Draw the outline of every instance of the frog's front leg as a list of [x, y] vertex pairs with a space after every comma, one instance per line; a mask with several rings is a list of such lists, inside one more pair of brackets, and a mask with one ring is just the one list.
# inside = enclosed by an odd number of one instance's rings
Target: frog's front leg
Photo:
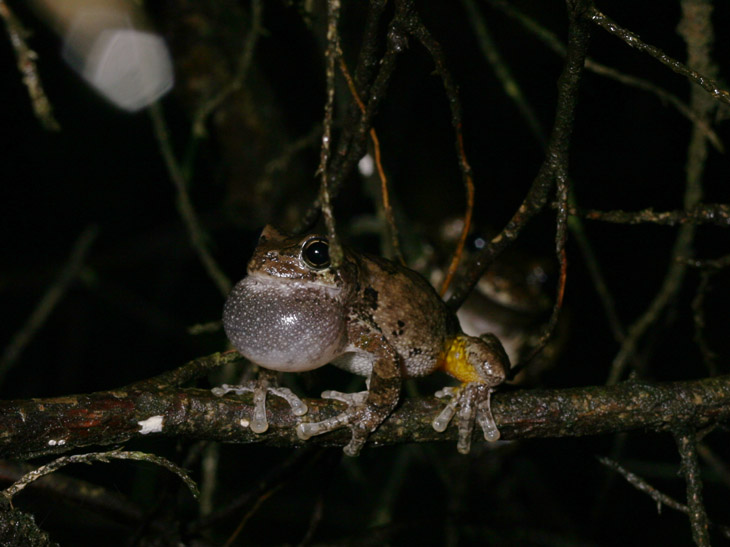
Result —
[[300, 423], [297, 427], [297, 434], [301, 439], [306, 440], [313, 436], [325, 433], [346, 426], [350, 428], [352, 435], [350, 442], [342, 449], [347, 456], [357, 456], [370, 435], [390, 414], [398, 402], [401, 383], [401, 377], [397, 354], [380, 333], [371, 333], [358, 339], [368, 353], [375, 357], [368, 383], [368, 391], [349, 394], [332, 391], [324, 391], [321, 397], [345, 402], [348, 406], [347, 410], [330, 419], [311, 423]]
[[499, 339], [491, 334], [485, 334], [478, 338], [462, 335], [455, 337], [446, 353], [443, 367], [446, 372], [462, 381], [462, 385], [458, 387], [446, 387], [436, 393], [438, 398], [451, 397], [450, 402], [432, 422], [435, 431], [444, 432], [454, 415], [458, 413], [458, 425], [459, 437], [457, 448], [459, 453], [469, 454], [474, 423], [478, 422], [487, 441], [496, 441], [501, 436], [491, 411], [491, 395], [495, 387], [504, 381], [510, 365], [509, 360]]
[[268, 421], [266, 415], [266, 403], [267, 393], [271, 393], [286, 400], [295, 416], [303, 416], [308, 410], [306, 404], [288, 388], [272, 385], [272, 377], [270, 372], [262, 369], [256, 379], [242, 385], [232, 385], [224, 384], [211, 390], [215, 396], [223, 396], [228, 393], [233, 392], [237, 394], [242, 394], [248, 392], [253, 392], [254, 406], [250, 427], [252, 431], [259, 434], [265, 432], [268, 428]]

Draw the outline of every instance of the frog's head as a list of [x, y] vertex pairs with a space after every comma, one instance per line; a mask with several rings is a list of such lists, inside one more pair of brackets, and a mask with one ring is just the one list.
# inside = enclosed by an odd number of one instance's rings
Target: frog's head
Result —
[[223, 320], [226, 334], [241, 354], [263, 367], [283, 371], [305, 371], [322, 366], [340, 354], [346, 342], [346, 320], [345, 303], [347, 293], [342, 271], [330, 267], [328, 238], [320, 235], [297, 237], [286, 236], [268, 225], [262, 232], [258, 245], [248, 265], [248, 275], [233, 288], [225, 304]]
[[332, 288], [336, 288], [342, 285], [340, 273], [331, 268], [328, 239], [325, 235], [312, 234], [301, 237], [291, 237], [281, 233], [274, 226], [267, 225], [261, 233], [258, 244], [248, 264], [248, 274], [254, 276], [266, 276], [286, 280], [297, 280], [301, 282]]

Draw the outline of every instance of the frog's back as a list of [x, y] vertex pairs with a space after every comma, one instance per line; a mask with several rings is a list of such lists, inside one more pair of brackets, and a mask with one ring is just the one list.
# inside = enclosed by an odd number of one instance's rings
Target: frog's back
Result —
[[356, 288], [358, 295], [353, 299], [357, 304], [354, 314], [357, 320], [368, 321], [375, 325], [399, 355], [405, 377], [414, 377], [428, 375], [437, 369], [448, 340], [460, 331], [458, 321], [433, 288], [421, 275], [409, 269], [377, 256], [362, 255], [358, 258], [360, 277]]

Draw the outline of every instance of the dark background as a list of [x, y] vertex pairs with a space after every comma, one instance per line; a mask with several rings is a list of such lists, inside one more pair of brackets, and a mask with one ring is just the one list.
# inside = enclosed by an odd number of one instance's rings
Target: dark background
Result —
[[[175, 193], [146, 113], [125, 114], [98, 98], [60, 59], [60, 40], [20, 4], [11, 6], [30, 29], [44, 87], [63, 130], [47, 133], [34, 117], [7, 37], [0, 39], [2, 181], [0, 185], [0, 349], [8, 344], [64, 264], [76, 239], [90, 225], [99, 228], [82, 279], [75, 281], [0, 386], [3, 398], [43, 397], [108, 389], [146, 378], [227, 346], [222, 332], [191, 336], [188, 326], [220, 319], [223, 298], [198, 262], [175, 206]], [[620, 438], [537, 440], [476, 448], [469, 458], [458, 456], [452, 446], [412, 446], [365, 450], [359, 460], [340, 460], [338, 450], [326, 451], [261, 505], [237, 540], [243, 544], [287, 544], [302, 541], [314, 512], [323, 511], [313, 542], [445, 543], [480, 543], [544, 545], [689, 544], [691, 531], [685, 517], [665, 508], [658, 516], [655, 503], [603, 469], [593, 456], [611, 454], [665, 492], [683, 500], [684, 484], [678, 477], [678, 458], [671, 436], [636, 433]], [[190, 191], [217, 261], [233, 281], [242, 277], [259, 228], [268, 221], [291, 227], [316, 195], [317, 140], [264, 185], [261, 166], [321, 122], [324, 102], [321, 5], [305, 23], [300, 6], [265, 1], [264, 28], [245, 87], [208, 120], [209, 136], [189, 152], [191, 116], [204, 95], [230, 78], [248, 25], [249, 3], [211, 2], [204, 6], [168, 1], [153, 5], [151, 15], [173, 48], [178, 84], [162, 104], [176, 153], [193, 161]], [[588, 209], [681, 209], [691, 123], [653, 95], [587, 72], [583, 81], [571, 152], [571, 173], [580, 205]], [[477, 186], [476, 220], [481, 228], [501, 228], [520, 204], [542, 161], [542, 150], [482, 56], [460, 2], [420, 2], [417, 7], [429, 29], [442, 45], [461, 94], [466, 148]], [[444, 89], [424, 48], [412, 41], [401, 58], [375, 123], [401, 221], [419, 235], [464, 210], [464, 198]], [[650, 303], [666, 272], [677, 228], [647, 225], [629, 226], [589, 222], [586, 228], [625, 325], [634, 320]], [[579, 250], [570, 240], [566, 308], [571, 318], [568, 338], [558, 362], [539, 381], [545, 387], [603, 384], [617, 349]], [[561, 59], [498, 10], [478, 4], [498, 48], [545, 129], [552, 123]], [[700, 276], [690, 269], [678, 298], [642, 343], [649, 380], [690, 379], [709, 375], [694, 341], [691, 306]], [[196, 509], [171, 476], [140, 464], [126, 462], [68, 471], [121, 492], [147, 508], [179, 504], [174, 518], [192, 519]], [[28, 492], [16, 499], [62, 544], [92, 543], [125, 544], [135, 531], [85, 508], [74, 507]], [[612, 18], [677, 59], [685, 59], [685, 46], [675, 30], [681, 14], [678, 3], [613, 2], [603, 7]], [[595, 27], [588, 56], [628, 74], [640, 76], [688, 102], [689, 82]], [[222, 447], [220, 503], [251, 488], [263, 474], [283, 464], [293, 451], [249, 446]], [[708, 342], [719, 354], [719, 372], [727, 373], [727, 273], [714, 278], [706, 309]], [[375, 210], [364, 182], [353, 175], [334, 206], [344, 234]], [[727, 156], [711, 148], [704, 177], [705, 202], [730, 202]], [[518, 244], [529, 252], [549, 256], [553, 249], [554, 217], [548, 211], [535, 220]], [[561, 2], [516, 2], [517, 6], [564, 40], [567, 24]], [[354, 67], [365, 5], [346, 2], [341, 27], [345, 58]], [[730, 9], [718, 1], [713, 19], [717, 33], [714, 55], [722, 82], [728, 71]], [[729, 237], [720, 227], [700, 226], [695, 243], [696, 257], [712, 259], [727, 253]], [[704, 474], [709, 518], [724, 519], [728, 485], [709, 467]], [[321, 371], [296, 380], [298, 388], [316, 394], [329, 382], [348, 382], [340, 373]], [[156, 441], [133, 446], [182, 461], [189, 444]], [[227, 537], [243, 517], [245, 510], [212, 529], [211, 545]], [[716, 129], [723, 143], [730, 144], [727, 107], [719, 112]], [[727, 434], [714, 432], [706, 441], [727, 460]], [[372, 251], [376, 238], [352, 239]], [[349, 97], [339, 81], [340, 107]]]

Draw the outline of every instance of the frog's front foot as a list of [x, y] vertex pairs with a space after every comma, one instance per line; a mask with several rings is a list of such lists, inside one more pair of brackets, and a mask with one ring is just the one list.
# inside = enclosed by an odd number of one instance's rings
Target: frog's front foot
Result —
[[308, 410], [306, 404], [288, 388], [270, 386], [266, 380], [261, 378], [242, 385], [232, 385], [224, 384], [211, 390], [215, 396], [222, 396], [231, 392], [238, 394], [249, 392], [253, 392], [254, 405], [254, 409], [250, 425], [252, 431], [259, 434], [265, 432], [268, 428], [268, 423], [266, 415], [266, 401], [267, 393], [271, 393], [286, 400], [295, 416], [303, 416]]
[[350, 441], [343, 449], [344, 453], [349, 456], [357, 456], [367, 440], [369, 435], [383, 420], [387, 413], [383, 416], [373, 407], [367, 404], [368, 391], [352, 393], [346, 393], [330, 390], [322, 393], [322, 398], [341, 401], [348, 405], [348, 409], [338, 415], [319, 422], [301, 423], [296, 428], [298, 437], [303, 440], [307, 440], [313, 436], [322, 434], [346, 426], [352, 430], [352, 437]]
[[434, 394], [440, 398], [450, 397], [451, 399], [447, 405], [432, 423], [434, 429], [439, 432], [445, 431], [454, 415], [458, 412], [458, 428], [459, 434], [457, 449], [461, 454], [469, 454], [472, 435], [475, 420], [479, 424], [483, 431], [485, 439], [493, 443], [501, 437], [492, 414], [490, 405], [491, 393], [495, 390], [486, 384], [474, 382], [470, 382], [457, 387], [446, 387]]

